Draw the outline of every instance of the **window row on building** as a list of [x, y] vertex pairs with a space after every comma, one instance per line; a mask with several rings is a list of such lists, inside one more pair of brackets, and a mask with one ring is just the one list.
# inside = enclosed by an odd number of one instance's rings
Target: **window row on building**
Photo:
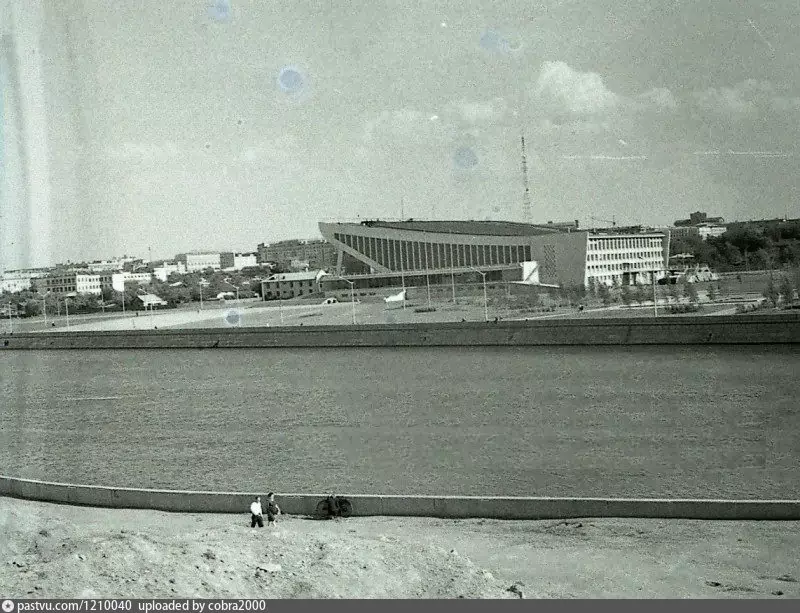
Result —
[[663, 253], [661, 249], [632, 252], [605, 253], [589, 253], [587, 256], [587, 260], [591, 262], [596, 261], [627, 260], [663, 259]]
[[661, 248], [663, 238], [657, 237], [596, 237], [589, 240], [588, 251], [595, 251], [627, 249]]
[[531, 245], [477, 245], [397, 240], [336, 233], [333, 238], [357, 251], [382, 266], [392, 271], [441, 269], [474, 266], [508, 265], [531, 260]]
[[591, 272], [598, 271], [628, 271], [632, 272], [637, 271], [646, 271], [661, 268], [663, 263], [659, 260], [652, 260], [648, 262], [646, 261], [634, 263], [626, 262], [609, 263], [601, 264], [591, 264], [587, 265], [587, 271]]

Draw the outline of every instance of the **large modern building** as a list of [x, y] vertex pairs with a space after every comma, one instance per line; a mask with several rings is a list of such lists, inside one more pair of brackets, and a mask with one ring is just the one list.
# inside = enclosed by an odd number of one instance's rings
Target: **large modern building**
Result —
[[391, 277], [420, 273], [437, 278], [478, 270], [493, 274], [495, 280], [509, 279], [508, 270], [521, 271], [521, 262], [532, 261], [538, 262], [541, 283], [565, 286], [589, 285], [593, 282], [607, 285], [647, 283], [664, 274], [669, 255], [669, 234], [638, 227], [601, 230], [579, 230], [576, 224], [530, 224], [494, 221], [368, 221], [357, 223], [320, 223], [321, 234], [337, 251], [335, 276]]

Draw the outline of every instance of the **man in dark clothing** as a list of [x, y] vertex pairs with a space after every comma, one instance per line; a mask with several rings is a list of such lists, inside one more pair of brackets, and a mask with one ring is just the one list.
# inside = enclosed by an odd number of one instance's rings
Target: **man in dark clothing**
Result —
[[270, 492], [267, 497], [267, 518], [268, 520], [267, 525], [276, 525], [277, 520], [277, 516], [281, 514], [281, 511], [279, 507], [274, 501], [274, 493]]

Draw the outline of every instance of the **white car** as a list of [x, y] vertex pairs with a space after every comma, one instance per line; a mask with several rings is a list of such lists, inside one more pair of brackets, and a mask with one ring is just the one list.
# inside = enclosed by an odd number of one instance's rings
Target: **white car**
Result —
[[325, 305], [334, 304], [338, 303], [338, 302], [337, 298], [333, 297], [331, 297], [326, 299], [320, 304]]

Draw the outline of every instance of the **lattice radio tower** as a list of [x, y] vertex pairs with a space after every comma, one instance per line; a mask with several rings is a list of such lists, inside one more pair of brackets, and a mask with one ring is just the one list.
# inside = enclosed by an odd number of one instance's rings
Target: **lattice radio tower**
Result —
[[521, 136], [522, 168], [522, 174], [524, 186], [523, 203], [523, 213], [524, 217], [523, 222], [530, 223], [531, 217], [531, 208], [529, 184], [528, 177], [527, 164], [524, 132]]

